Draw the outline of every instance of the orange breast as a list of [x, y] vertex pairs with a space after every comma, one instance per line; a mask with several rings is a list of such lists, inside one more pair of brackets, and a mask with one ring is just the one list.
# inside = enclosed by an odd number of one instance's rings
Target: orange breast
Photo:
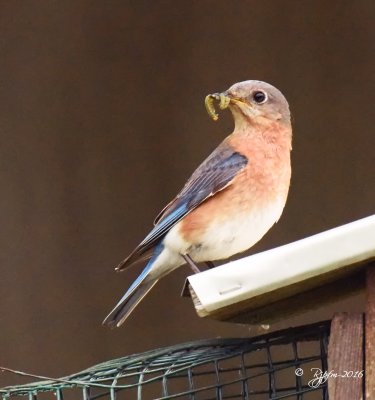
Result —
[[230, 145], [239, 152], [247, 157], [249, 161], [246, 167], [237, 175], [229, 186], [204, 202], [200, 206], [185, 217], [180, 224], [180, 232], [185, 240], [192, 243], [199, 241], [199, 237], [203, 236], [210, 228], [212, 222], [218, 223], [242, 214], [246, 217], [250, 213], [258, 210], [277, 199], [286, 201], [291, 176], [290, 157], [290, 139], [282, 139], [287, 135], [278, 135], [281, 140], [275, 140], [269, 137], [262, 136], [250, 137], [232, 134], [230, 138]]

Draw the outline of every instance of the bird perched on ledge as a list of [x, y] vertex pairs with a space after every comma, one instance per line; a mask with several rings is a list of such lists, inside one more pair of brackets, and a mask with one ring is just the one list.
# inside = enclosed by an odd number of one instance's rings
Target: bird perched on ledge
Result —
[[195, 171], [180, 192], [162, 211], [156, 219], [154, 228], [126, 259], [120, 263], [116, 269], [120, 271], [141, 260], [149, 260], [143, 271], [108, 316], [103, 323], [112, 327], [120, 326], [142, 299], [161, 278], [183, 264], [188, 263], [194, 269], [198, 263], [225, 259], [248, 249], [261, 239], [264, 235], [281, 216], [287, 197], [291, 174], [290, 156], [292, 135], [289, 107], [287, 101], [281, 92], [270, 84], [260, 81], [251, 80], [237, 83], [224, 92], [206, 96], [206, 109], [213, 119], [218, 119], [214, 105], [216, 101], [221, 109], [229, 108], [233, 116], [235, 125], [233, 133], [227, 137]]

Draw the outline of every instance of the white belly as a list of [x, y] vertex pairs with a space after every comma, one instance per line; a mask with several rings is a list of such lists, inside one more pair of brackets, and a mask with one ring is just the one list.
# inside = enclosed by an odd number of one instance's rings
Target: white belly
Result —
[[242, 252], [250, 248], [261, 239], [272, 226], [277, 222], [280, 217], [286, 201], [278, 201], [266, 208], [260, 209], [247, 215], [243, 214], [216, 225], [212, 225], [205, 234], [202, 241], [205, 244], [195, 249], [193, 248], [190, 254], [192, 258], [198, 262], [213, 260], [225, 259]]
[[281, 215], [285, 204], [285, 198], [280, 197], [277, 201], [257, 210], [253, 208], [251, 213], [241, 213], [236, 216], [216, 224], [211, 223], [209, 228], [200, 237], [198, 243], [190, 243], [184, 240], [179, 232], [179, 224], [175, 225], [168, 233], [163, 241], [164, 249], [154, 263], [149, 274], [149, 279], [157, 279], [169, 273], [176, 268], [185, 263], [180, 254], [188, 254], [195, 262], [214, 261], [228, 258], [234, 255], [245, 251], [250, 248], [261, 239], [270, 228], [277, 222]]
[[164, 241], [164, 245], [169, 254], [169, 258], [173, 254], [189, 254], [194, 261], [198, 262], [218, 260], [228, 258], [236, 254], [244, 251], [248, 249], [258, 242], [280, 217], [285, 204], [285, 199], [280, 199], [266, 207], [256, 210], [252, 209], [251, 213], [242, 213], [230, 219], [226, 219], [217, 224], [213, 223], [199, 239], [198, 243], [189, 243], [183, 240], [179, 232], [179, 225], [177, 224], [167, 235]]

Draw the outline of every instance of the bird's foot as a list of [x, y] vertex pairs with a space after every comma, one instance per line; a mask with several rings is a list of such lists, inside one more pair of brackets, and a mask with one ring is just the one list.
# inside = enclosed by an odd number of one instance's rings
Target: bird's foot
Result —
[[201, 272], [198, 267], [193, 260], [188, 254], [181, 254], [182, 257], [186, 262], [195, 274], [199, 273]]

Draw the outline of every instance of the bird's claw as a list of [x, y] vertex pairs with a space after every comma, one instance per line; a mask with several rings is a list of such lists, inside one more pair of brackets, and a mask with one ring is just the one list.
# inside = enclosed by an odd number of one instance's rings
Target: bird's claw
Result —
[[205, 106], [208, 113], [210, 117], [214, 120], [218, 120], [219, 115], [216, 112], [214, 104], [214, 100], [219, 102], [219, 107], [222, 111], [223, 110], [227, 108], [229, 104], [231, 99], [226, 95], [223, 93], [214, 93], [216, 94], [211, 94], [206, 96], [205, 101]]

